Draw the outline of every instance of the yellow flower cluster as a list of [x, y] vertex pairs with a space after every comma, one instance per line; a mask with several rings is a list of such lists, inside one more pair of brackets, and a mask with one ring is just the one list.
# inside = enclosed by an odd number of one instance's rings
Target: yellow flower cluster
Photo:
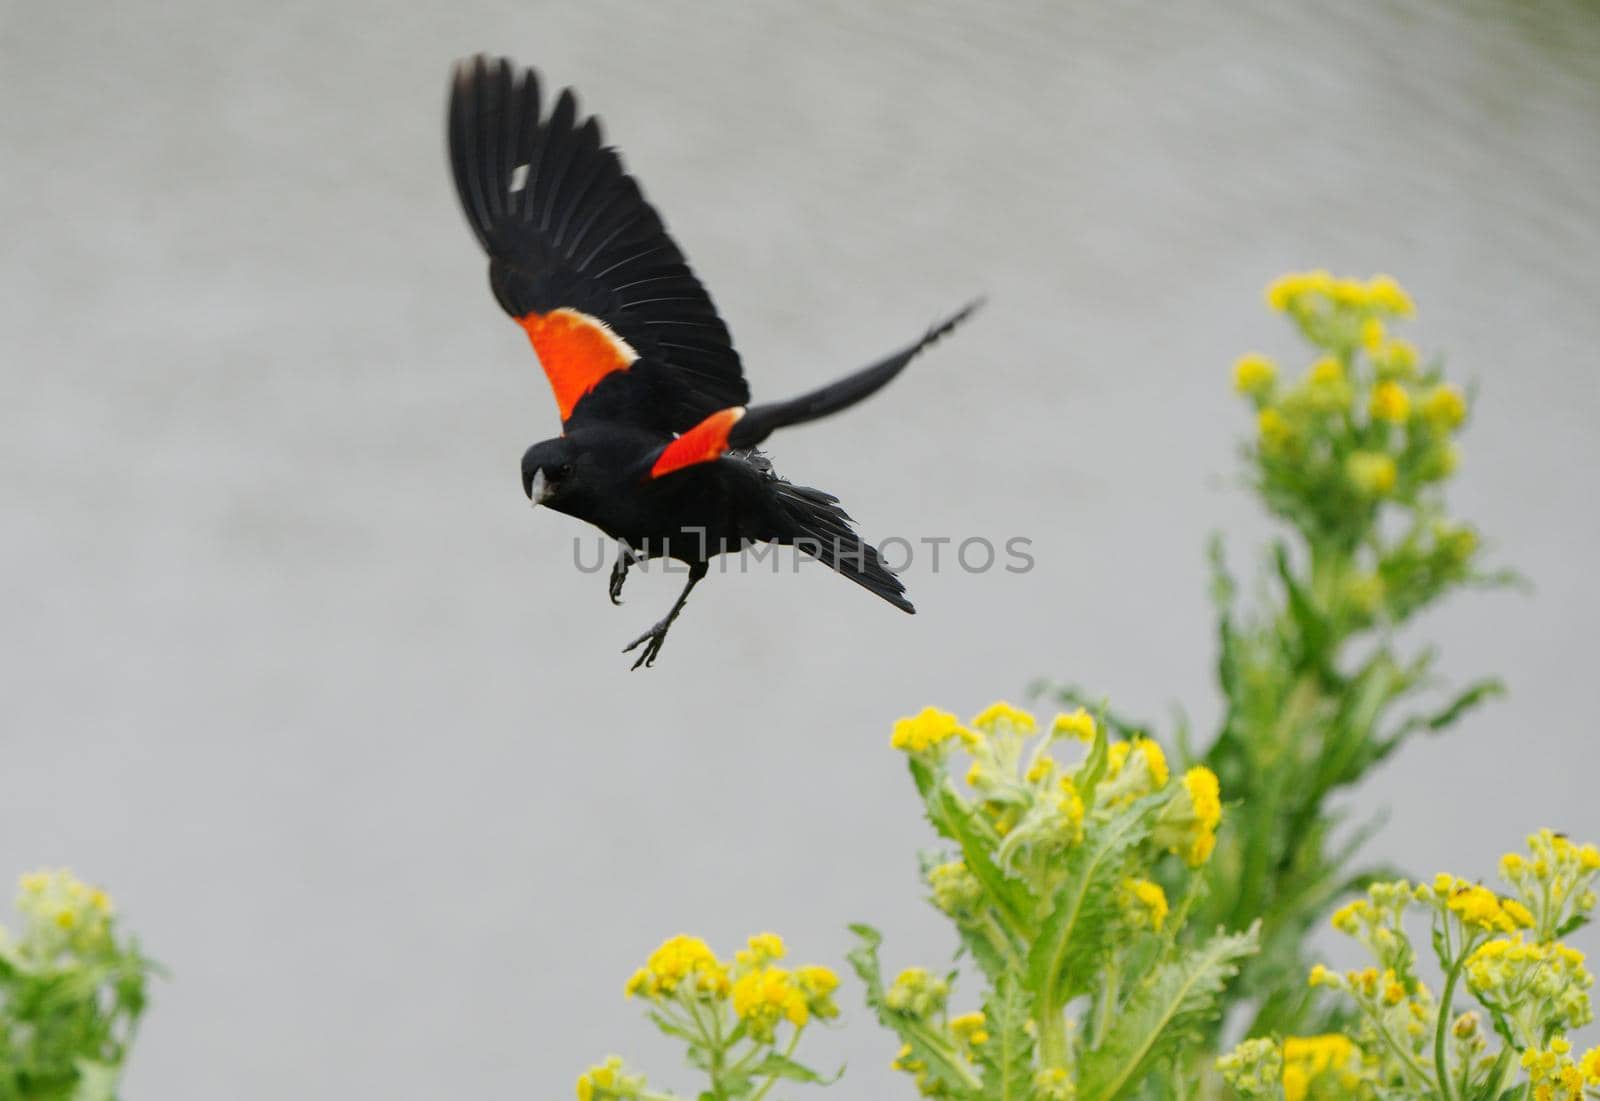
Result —
[[20, 943], [30, 955], [49, 960], [64, 952], [84, 953], [97, 951], [110, 945], [113, 904], [106, 892], [83, 882], [66, 869], [35, 871], [22, 876], [16, 905], [24, 920]]
[[1586, 1084], [1600, 1086], [1600, 1048], [1593, 1049], [1584, 1056], [1581, 1063], [1575, 1063], [1570, 1054], [1572, 1045], [1564, 1036], [1555, 1036], [1545, 1046], [1529, 1048], [1522, 1054], [1521, 1066], [1527, 1071], [1534, 1101], [1582, 1101]]
[[1061, 1067], [1047, 1067], [1040, 1070], [1035, 1074], [1033, 1083], [1035, 1096], [1041, 1101], [1076, 1101], [1076, 1084], [1067, 1070]]
[[1539, 1004], [1544, 1020], [1559, 1022], [1563, 1029], [1579, 1028], [1593, 1020], [1589, 992], [1595, 977], [1584, 967], [1584, 954], [1557, 941], [1546, 944], [1527, 942], [1520, 933], [1512, 937], [1491, 939], [1475, 949], [1466, 962], [1467, 984], [1486, 1006], [1513, 1007], [1531, 1003]]
[[1284, 380], [1276, 363], [1256, 352], [1234, 362], [1233, 387], [1251, 400], [1257, 416], [1257, 457], [1267, 494], [1281, 512], [1299, 517], [1307, 513], [1290, 502], [1308, 501], [1311, 514], [1329, 513], [1328, 523], [1337, 523], [1339, 515], [1359, 517], [1350, 507], [1350, 498], [1371, 503], [1392, 499], [1410, 502], [1413, 492], [1451, 476], [1461, 456], [1450, 435], [1465, 421], [1468, 406], [1461, 390], [1442, 381], [1439, 367], [1419, 370], [1417, 350], [1388, 331], [1391, 319], [1412, 314], [1410, 299], [1393, 279], [1380, 275], [1369, 280], [1341, 279], [1320, 271], [1287, 275], [1269, 287], [1268, 301], [1289, 314], [1316, 351], [1315, 361], [1299, 380]]
[[1586, 917], [1597, 905], [1595, 882], [1600, 873], [1600, 850], [1593, 844], [1576, 844], [1563, 835], [1545, 829], [1528, 837], [1528, 856], [1514, 852], [1505, 854], [1500, 861], [1500, 874], [1533, 913], [1537, 940], [1550, 941], [1572, 921]]
[[1169, 902], [1161, 886], [1149, 880], [1140, 878], [1129, 878], [1122, 882], [1119, 896], [1120, 908], [1125, 921], [1133, 928], [1161, 931], [1169, 911]]
[[895, 722], [891, 738], [891, 747], [915, 755], [938, 753], [954, 738], [971, 745], [975, 739], [973, 733], [962, 726], [955, 715], [929, 706], [914, 716], [902, 718]]
[[626, 997], [641, 995], [652, 1000], [680, 995], [717, 998], [727, 997], [730, 986], [728, 966], [718, 960], [705, 941], [697, 937], [680, 935], [667, 939], [650, 955], [645, 966], [634, 973], [625, 986]]
[[1346, 461], [1346, 470], [1350, 483], [1364, 496], [1376, 498], [1386, 496], [1393, 492], [1398, 482], [1398, 468], [1393, 457], [1385, 452], [1358, 451], [1351, 454]]
[[930, 1098], [944, 1098], [949, 1092], [940, 1079], [928, 1073], [926, 1065], [922, 1060], [915, 1058], [910, 1044], [903, 1044], [891, 1064], [891, 1068], [913, 1076], [919, 1095]]
[[1136, 798], [1164, 788], [1169, 781], [1169, 770], [1164, 753], [1159, 744], [1147, 738], [1139, 737], [1133, 740], [1114, 743], [1108, 748], [1108, 771], [1107, 778], [1112, 786], [1107, 798], [1112, 800]]
[[1391, 276], [1379, 274], [1364, 282], [1356, 279], [1336, 278], [1326, 271], [1320, 270], [1287, 274], [1273, 281], [1266, 290], [1266, 301], [1272, 309], [1287, 312], [1312, 312], [1332, 306], [1346, 307], [1394, 316], [1408, 317], [1414, 314], [1414, 305], [1410, 297]]
[[996, 701], [972, 719], [973, 726], [986, 733], [994, 733], [997, 729], [1006, 728], [1021, 734], [1031, 734], [1036, 728], [1036, 720], [1032, 714], [1016, 707], [1005, 701]]
[[787, 970], [775, 967], [763, 967], [745, 973], [733, 984], [732, 1003], [736, 1015], [748, 1025], [754, 1038], [763, 1039], [772, 1036], [778, 1023], [785, 1020], [797, 1027], [804, 1026], [810, 1017], [804, 993]]
[[1251, 353], [1237, 359], [1234, 368], [1234, 386], [1239, 393], [1250, 395], [1263, 395], [1270, 391], [1277, 377], [1277, 367], [1269, 357], [1258, 353]]
[[1434, 901], [1442, 905], [1468, 928], [1503, 934], [1533, 926], [1533, 916], [1518, 900], [1503, 898], [1482, 885], [1441, 873], [1435, 879], [1431, 887], [1419, 887], [1417, 897], [1422, 901]]
[[1186, 771], [1179, 793], [1162, 811], [1158, 819], [1155, 834], [1156, 841], [1182, 857], [1192, 867], [1203, 865], [1213, 852], [1222, 815], [1219, 784], [1216, 775], [1204, 766], [1197, 766]]
[[1052, 736], [1067, 735], [1083, 742], [1093, 742], [1097, 728], [1095, 720], [1084, 708], [1080, 707], [1070, 713], [1059, 713], [1052, 722], [1051, 729]]
[[717, 958], [702, 938], [680, 935], [665, 940], [626, 984], [626, 996], [641, 996], [657, 1003], [671, 1001], [688, 1005], [691, 1016], [698, 1014], [697, 1004], [730, 1002], [734, 1014], [746, 1024], [753, 1039], [768, 1040], [782, 1020], [802, 1028], [812, 1016], [831, 1019], [839, 1011], [831, 998], [839, 983], [836, 973], [825, 967], [812, 965], [789, 970], [772, 965], [788, 953], [783, 940], [776, 933], [764, 932], [749, 937], [745, 948], [736, 952], [732, 967]]
[[1228, 1085], [1248, 1101], [1279, 1097], [1283, 1074], [1282, 1050], [1276, 1040], [1263, 1037], [1244, 1041], [1232, 1051], [1217, 1060], [1216, 1067]]
[[949, 1027], [952, 1034], [971, 1058], [972, 1049], [987, 1043], [989, 1036], [985, 1014], [980, 1010], [952, 1018], [949, 1022]]
[[624, 1062], [620, 1056], [610, 1056], [603, 1063], [592, 1066], [578, 1077], [576, 1087], [577, 1101], [609, 1101], [614, 1098], [636, 1098], [644, 1088], [646, 1081], [643, 1076], [632, 1076], [625, 1073]]
[[1350, 1039], [1340, 1033], [1306, 1037], [1292, 1036], [1285, 1039], [1282, 1052], [1282, 1083], [1285, 1101], [1304, 1101], [1313, 1083], [1326, 1074], [1346, 1093], [1355, 1089], [1362, 1079], [1362, 1052]]
[[920, 1019], [925, 1019], [943, 1011], [949, 992], [948, 983], [920, 967], [911, 967], [900, 972], [885, 995], [884, 1003], [890, 1010]]
[[926, 876], [936, 906], [943, 912], [953, 917], [960, 917], [972, 911], [982, 900], [984, 889], [962, 860], [957, 859], [928, 869]]

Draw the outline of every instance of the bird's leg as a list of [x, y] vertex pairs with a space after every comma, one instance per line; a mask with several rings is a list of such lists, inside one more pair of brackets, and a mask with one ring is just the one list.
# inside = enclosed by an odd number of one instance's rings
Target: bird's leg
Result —
[[618, 541], [618, 556], [610, 575], [608, 594], [612, 604], [620, 606], [621, 602], [620, 597], [626, 578], [628, 570], [634, 560], [631, 548], [625, 543]]
[[693, 588], [708, 573], [708, 563], [701, 561], [691, 565], [686, 585], [665, 617], [654, 625], [651, 629], [624, 648], [624, 654], [645, 643], [645, 647], [631, 668], [637, 670], [641, 665], [652, 666], [661, 649], [670, 626], [681, 612]]

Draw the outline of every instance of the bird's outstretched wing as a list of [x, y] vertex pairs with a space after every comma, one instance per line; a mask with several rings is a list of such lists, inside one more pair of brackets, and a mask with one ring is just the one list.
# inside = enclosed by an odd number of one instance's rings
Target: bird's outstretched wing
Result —
[[525, 328], [551, 385], [564, 426], [603, 419], [670, 434], [685, 431], [716, 410], [747, 404], [750, 395], [731, 338], [705, 290], [613, 149], [603, 145], [598, 119], [581, 117], [572, 90], [563, 90], [545, 117], [536, 73], [481, 56], [456, 66], [448, 115], [448, 139], [456, 186], [469, 223], [490, 258], [490, 282], [499, 304]]

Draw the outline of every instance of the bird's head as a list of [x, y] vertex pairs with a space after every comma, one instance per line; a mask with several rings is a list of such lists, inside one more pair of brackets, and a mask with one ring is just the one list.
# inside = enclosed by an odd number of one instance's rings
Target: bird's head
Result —
[[568, 437], [559, 437], [535, 444], [525, 452], [520, 466], [523, 490], [535, 507], [542, 504], [559, 509], [563, 500], [577, 488], [579, 459], [577, 448]]

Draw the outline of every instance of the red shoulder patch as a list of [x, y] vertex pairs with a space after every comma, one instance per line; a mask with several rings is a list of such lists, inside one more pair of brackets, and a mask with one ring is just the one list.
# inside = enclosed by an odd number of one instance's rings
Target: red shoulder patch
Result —
[[638, 358], [637, 352], [601, 320], [564, 306], [544, 314], [530, 313], [519, 319], [528, 336], [555, 395], [561, 419], [566, 423], [579, 401], [607, 375], [630, 367]]
[[651, 468], [650, 477], [655, 478], [700, 463], [715, 460], [727, 450], [727, 441], [732, 428], [745, 414], [745, 408], [737, 405], [712, 414], [668, 444]]

